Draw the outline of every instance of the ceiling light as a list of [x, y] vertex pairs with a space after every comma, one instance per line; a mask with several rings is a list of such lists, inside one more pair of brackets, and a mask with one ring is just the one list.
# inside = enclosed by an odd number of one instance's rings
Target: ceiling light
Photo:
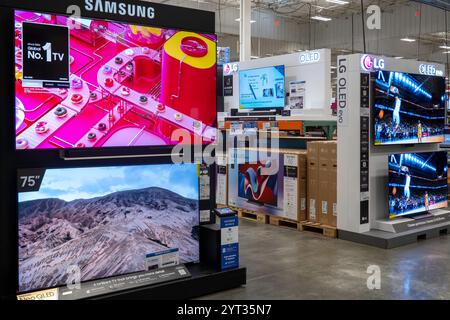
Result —
[[350, 3], [348, 1], [338, 0], [326, 0], [327, 2], [336, 4], [341, 5], [345, 5]]
[[408, 38], [404, 38], [400, 39], [401, 41], [408, 42], [414, 42], [417, 40], [410, 38], [406, 37]]
[[[257, 22], [254, 20], [250, 20], [251, 25], [252, 24]], [[240, 22], [240, 18], [236, 18], [235, 20], [236, 22]]]
[[443, 52], [443, 54], [450, 54], [450, 51], [445, 51], [447, 52]]
[[337, 67], [335, 66], [331, 66], [331, 69], [337, 69]]
[[450, 48], [450, 46], [444, 45], [443, 45], [438, 48], [445, 49], [449, 50]]
[[311, 19], [321, 21], [325, 21], [325, 22], [333, 20], [332, 19], [332, 18], [321, 16], [316, 15], [316, 16], [311, 17]]
[[397, 57], [393, 58], [398, 60], [400, 59], [403, 59], [403, 57], [399, 56]]

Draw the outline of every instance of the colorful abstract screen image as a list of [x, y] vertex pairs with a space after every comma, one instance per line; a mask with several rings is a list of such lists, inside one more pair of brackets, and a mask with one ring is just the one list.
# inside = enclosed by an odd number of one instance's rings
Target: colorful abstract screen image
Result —
[[194, 263], [199, 261], [199, 183], [196, 164], [187, 165], [154, 165], [43, 170], [40, 187], [36, 191], [19, 193], [18, 215], [19, 267], [19, 291], [24, 292], [57, 287], [66, 285], [72, 270], [79, 270], [82, 282], [149, 270], [147, 258], [153, 255], [170, 250], [176, 250], [180, 263]]
[[186, 144], [200, 143], [207, 144], [215, 140], [216, 110], [216, 35], [133, 25], [109, 21], [93, 20], [15, 10], [15, 47], [16, 149], [60, 149], [151, 146], [170, 146], [180, 143], [178, 131], [183, 130], [190, 139], [181, 142]]
[[285, 65], [271, 67], [247, 70], [239, 71], [240, 109], [260, 109], [281, 108], [285, 108]]
[[238, 189], [239, 187], [238, 194], [240, 198], [247, 199], [248, 201], [262, 205], [267, 205], [277, 207], [278, 205], [278, 171], [273, 170], [274, 167], [272, 161], [266, 161], [264, 162], [258, 161], [258, 163], [252, 164], [239, 164]]
[[374, 125], [375, 145], [415, 144], [438, 143], [444, 142], [445, 119], [445, 78], [441, 77], [417, 75], [395, 72], [379, 71], [372, 74], [374, 81], [374, 102], [372, 110]]
[[436, 153], [405, 154], [389, 155], [389, 210], [390, 218], [393, 219], [402, 216], [420, 214], [426, 213], [432, 210], [448, 207], [448, 184], [447, 180], [448, 174], [447, 152], [438, 152]]

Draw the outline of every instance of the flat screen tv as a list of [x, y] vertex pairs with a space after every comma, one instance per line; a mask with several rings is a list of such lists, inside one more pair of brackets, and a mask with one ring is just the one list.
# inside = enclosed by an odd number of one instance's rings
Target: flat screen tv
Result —
[[214, 140], [216, 117], [216, 35], [135, 25], [103, 20], [95, 20], [15, 10], [15, 71], [16, 149], [56, 149], [160, 146], [172, 146], [179, 142], [173, 133], [183, 129], [193, 142], [195, 137], [202, 137], [204, 145]]
[[281, 66], [277, 66], [257, 69], [239, 71], [240, 109], [266, 109], [285, 108], [285, 66]]
[[446, 152], [430, 153], [395, 154], [389, 156], [389, 214], [391, 220], [402, 216], [411, 216], [419, 214], [425, 214], [433, 210], [448, 207], [448, 161]]
[[278, 207], [278, 176], [279, 172], [274, 170], [275, 166], [273, 166], [271, 161], [259, 161], [256, 163], [239, 164], [238, 183], [238, 193], [239, 197], [258, 204]]
[[396, 145], [438, 143], [444, 142], [446, 97], [445, 93], [445, 77], [430, 76], [384, 71], [376, 71], [372, 75], [374, 81], [372, 113], [374, 127], [374, 145]]
[[81, 282], [146, 271], [150, 269], [148, 258], [160, 253], [169, 251], [176, 252], [180, 263], [194, 263], [199, 261], [199, 183], [196, 164], [178, 165], [168, 164], [166, 165], [150, 165], [41, 170], [40, 174], [28, 175], [20, 182], [21, 186], [35, 186], [18, 195], [18, 208], [19, 274], [18, 285], [19, 293], [62, 286], [66, 285], [69, 270], [74, 267], [81, 271]]

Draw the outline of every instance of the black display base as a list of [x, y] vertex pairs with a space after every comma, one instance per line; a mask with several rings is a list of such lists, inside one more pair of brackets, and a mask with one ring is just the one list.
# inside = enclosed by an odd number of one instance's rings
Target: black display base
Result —
[[383, 231], [373, 230], [369, 232], [361, 234], [339, 230], [338, 233], [338, 239], [355, 242], [384, 249], [391, 249], [415, 243], [419, 241], [440, 237], [450, 234], [450, 223], [446, 222], [441, 224], [420, 228], [413, 230], [400, 233], [391, 233]]
[[184, 279], [152, 286], [138, 288], [126, 291], [116, 293], [95, 298], [94, 300], [184, 300], [203, 296], [235, 288], [240, 287], [246, 284], [246, 278], [247, 268], [242, 268], [218, 272], [202, 265], [187, 266], [192, 275], [191, 278]]

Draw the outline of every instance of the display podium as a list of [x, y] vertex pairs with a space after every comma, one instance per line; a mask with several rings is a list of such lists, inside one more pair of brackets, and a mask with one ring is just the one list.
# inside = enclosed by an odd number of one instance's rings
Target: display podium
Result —
[[[338, 186], [338, 222], [339, 238], [385, 248], [391, 248], [409, 243], [415, 242], [419, 239], [434, 237], [447, 234], [450, 229], [450, 214], [447, 209], [431, 210], [430, 215], [427, 219], [419, 221], [406, 217], [389, 220], [389, 197], [388, 161], [389, 155], [395, 154], [440, 152], [440, 143], [414, 144], [401, 143], [386, 145], [375, 145], [375, 117], [372, 109], [374, 102], [374, 82], [373, 75], [377, 72], [393, 72], [413, 74], [424, 79], [428, 76], [441, 77], [445, 76], [445, 66], [431, 63], [409, 60], [359, 54], [339, 56], [337, 60], [338, 76]], [[400, 111], [400, 115], [404, 117], [408, 115]], [[390, 87], [385, 90], [395, 90]]]

